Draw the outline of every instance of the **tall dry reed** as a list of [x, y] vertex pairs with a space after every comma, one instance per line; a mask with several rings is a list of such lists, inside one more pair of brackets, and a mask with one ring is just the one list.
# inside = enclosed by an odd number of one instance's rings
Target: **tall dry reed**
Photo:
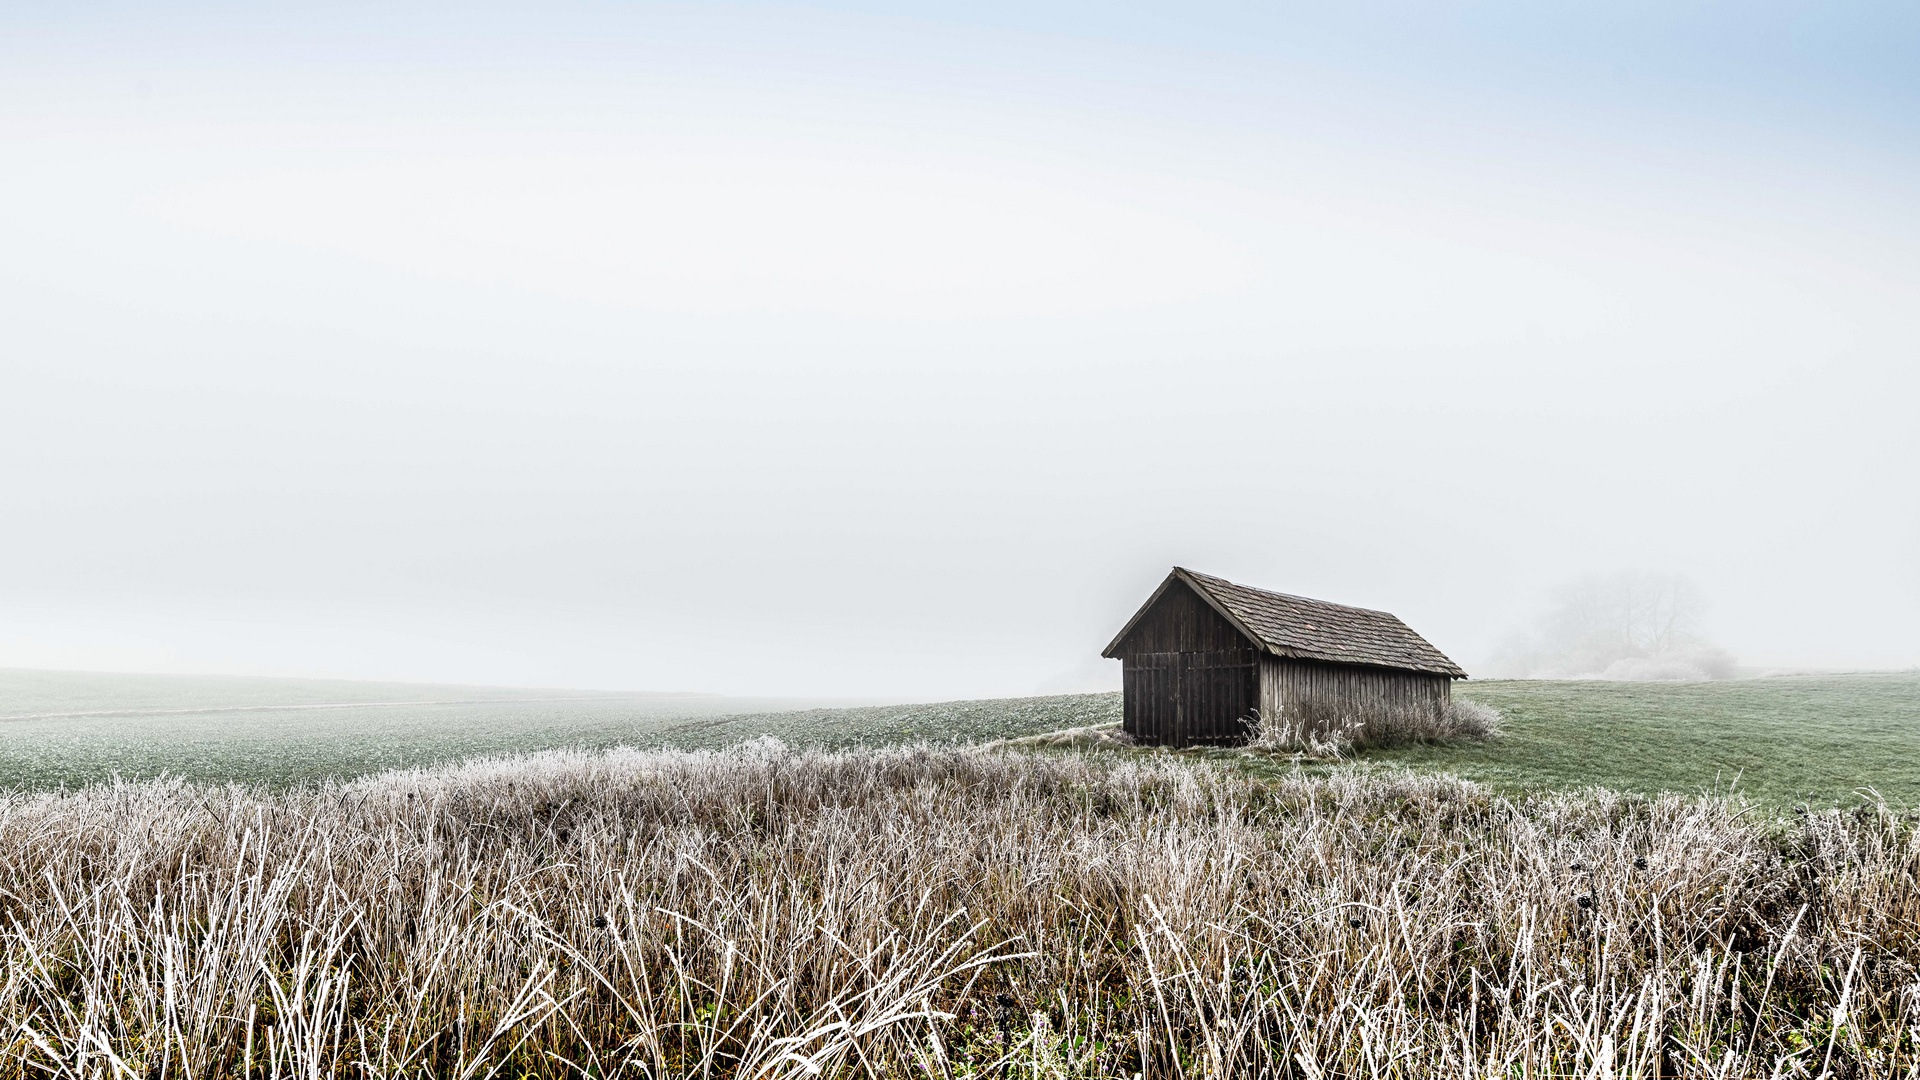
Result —
[[0, 809], [0, 1072], [85, 1077], [734, 1076], [1912, 1076], [1920, 928], [1914, 821], [1881, 805], [1779, 822], [1722, 798], [1640, 800], [1601, 792], [1508, 800], [1448, 778], [1359, 773], [1268, 782], [1177, 760], [923, 749], [826, 755], [761, 744], [728, 753], [560, 753], [386, 776], [285, 794], [154, 782], [12, 797]]

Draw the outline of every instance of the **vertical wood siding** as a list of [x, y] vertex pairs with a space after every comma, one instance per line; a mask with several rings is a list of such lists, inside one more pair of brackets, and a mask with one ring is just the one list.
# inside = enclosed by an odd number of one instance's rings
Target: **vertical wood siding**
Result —
[[1143, 653], [1219, 651], [1256, 648], [1235, 627], [1183, 582], [1167, 589], [1115, 651], [1123, 655]]
[[1332, 711], [1361, 713], [1393, 708], [1444, 706], [1450, 700], [1451, 679], [1443, 675], [1363, 666], [1316, 663], [1265, 655], [1261, 657], [1260, 694], [1260, 716], [1273, 718], [1319, 707]]
[[1140, 741], [1178, 746], [1200, 743], [1228, 743], [1246, 738], [1248, 720], [1257, 708], [1260, 678], [1258, 656], [1252, 644], [1191, 589], [1183, 585], [1168, 589], [1118, 648], [1123, 660], [1123, 729]]
[[1143, 742], [1178, 746], [1231, 743], [1246, 739], [1258, 700], [1259, 665], [1257, 656], [1248, 649], [1193, 652], [1162, 652], [1129, 654], [1123, 657], [1123, 730]]

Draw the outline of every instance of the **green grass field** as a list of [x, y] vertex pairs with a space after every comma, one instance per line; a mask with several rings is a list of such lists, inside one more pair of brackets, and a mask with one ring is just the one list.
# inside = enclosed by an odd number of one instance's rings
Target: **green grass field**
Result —
[[[1599, 787], [1651, 795], [1664, 792], [1738, 794], [1781, 811], [1801, 803], [1817, 807], [1859, 803], [1875, 793], [1896, 806], [1920, 808], [1920, 671], [1770, 678], [1711, 683], [1636, 683], [1589, 681], [1477, 681], [1457, 685], [1456, 696], [1496, 707], [1504, 716], [1498, 739], [1368, 750], [1356, 755], [1363, 768], [1401, 768], [1453, 774], [1511, 792]], [[1226, 761], [1262, 774], [1299, 769], [1318, 773], [1348, 766], [1347, 762], [1268, 757], [1239, 750], [1194, 749], [1183, 753]]]
[[1775, 805], [1849, 803], [1869, 787], [1893, 803], [1920, 806], [1920, 672], [1770, 678], [1708, 683], [1492, 681], [1461, 684], [1459, 695], [1497, 707], [1506, 716], [1502, 737], [1491, 742], [1403, 748], [1367, 755], [1372, 760], [1446, 771], [1508, 789], [1601, 786], [1637, 792], [1725, 790], [1734, 785], [1750, 797]]
[[711, 748], [770, 734], [792, 743], [840, 748], [917, 741], [984, 741], [1118, 719], [1117, 695], [1105, 695], [846, 708], [808, 700], [736, 698], [693, 694], [613, 693], [333, 681], [100, 674], [0, 669], [0, 790], [73, 787], [114, 777], [145, 778], [166, 774], [216, 782], [258, 782], [277, 785], [529, 750], [614, 746]]
[[[168, 773], [203, 780], [284, 784], [495, 754], [571, 746], [720, 747], [768, 734], [794, 744], [850, 747], [921, 741], [980, 742], [1118, 721], [1119, 694], [1104, 694], [891, 706], [825, 707], [817, 702], [678, 694], [616, 694], [300, 680], [222, 679], [0, 671], [0, 787], [40, 789]], [[1460, 695], [1498, 707], [1506, 717], [1504, 734], [1494, 741], [1369, 752], [1363, 761], [1457, 774], [1509, 790], [1601, 786], [1635, 792], [1737, 790], [1772, 805], [1852, 803], [1869, 787], [1899, 805], [1920, 805], [1920, 672], [1676, 684], [1516, 681], [1463, 683]]]

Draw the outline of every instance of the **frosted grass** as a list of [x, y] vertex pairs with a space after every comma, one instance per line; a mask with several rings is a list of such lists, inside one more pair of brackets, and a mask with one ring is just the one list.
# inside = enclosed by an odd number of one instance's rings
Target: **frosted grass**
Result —
[[1588, 792], [1509, 799], [1447, 777], [1349, 772], [1267, 780], [1174, 757], [919, 748], [829, 753], [760, 740], [727, 752], [564, 752], [403, 772], [283, 792], [158, 781], [7, 798], [0, 820], [0, 1072], [38, 1076], [1065, 1077], [1912, 1076], [1919, 1067], [1913, 1027], [1920, 1004], [1920, 841], [1912, 818], [1881, 806], [1772, 819], [1737, 801]]

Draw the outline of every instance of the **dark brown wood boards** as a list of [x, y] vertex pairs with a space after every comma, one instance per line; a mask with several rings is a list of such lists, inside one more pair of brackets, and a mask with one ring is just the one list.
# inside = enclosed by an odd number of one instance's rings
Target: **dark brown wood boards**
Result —
[[1165, 590], [1145, 617], [1136, 624], [1118, 649], [1123, 665], [1123, 730], [1141, 741], [1177, 746], [1230, 743], [1247, 738], [1246, 722], [1258, 708], [1261, 683], [1259, 657], [1255, 645], [1192, 590], [1182, 584]]
[[1249, 650], [1217, 650], [1189, 652], [1147, 652], [1123, 655], [1124, 730], [1141, 741], [1177, 746], [1230, 743], [1245, 740], [1258, 703], [1260, 683], [1258, 657]]

